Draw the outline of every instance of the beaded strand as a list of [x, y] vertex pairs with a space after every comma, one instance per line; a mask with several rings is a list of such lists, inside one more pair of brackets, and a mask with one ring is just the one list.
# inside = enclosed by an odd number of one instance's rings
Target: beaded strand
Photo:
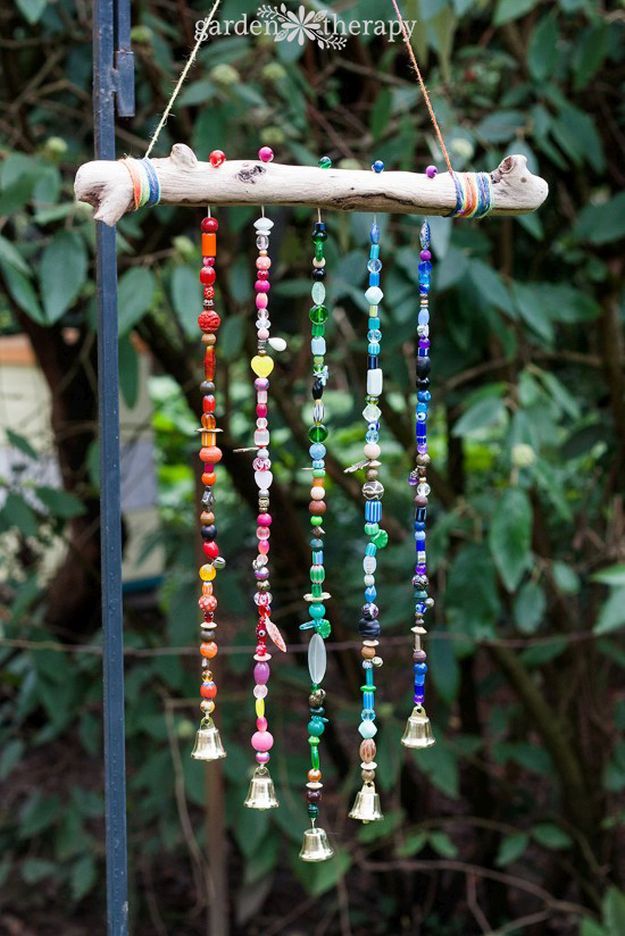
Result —
[[309, 315], [312, 324], [311, 331], [313, 421], [308, 433], [312, 473], [309, 509], [311, 530], [310, 592], [304, 596], [308, 604], [309, 621], [299, 626], [301, 630], [313, 630], [308, 652], [308, 664], [311, 683], [309, 702], [308, 740], [311, 766], [307, 774], [306, 793], [307, 811], [312, 826], [305, 834], [300, 857], [307, 861], [325, 860], [334, 854], [323, 830], [315, 828], [323, 788], [319, 744], [327, 722], [324, 704], [326, 693], [321, 685], [326, 673], [327, 658], [324, 640], [331, 634], [331, 625], [326, 616], [325, 602], [331, 597], [324, 589], [325, 572], [324, 563], [324, 540], [323, 517], [326, 513], [325, 490], [325, 459], [328, 430], [324, 423], [325, 411], [322, 399], [328, 376], [328, 368], [325, 362], [326, 347], [325, 328], [329, 315], [326, 304], [324, 243], [327, 239], [326, 225], [320, 220], [313, 225], [312, 239], [314, 246], [312, 299], [313, 303]]
[[[359, 732], [363, 740], [360, 745], [361, 773], [364, 785], [349, 816], [365, 822], [383, 818], [376, 801], [374, 810], [376, 745], [373, 739], [378, 730], [376, 726], [374, 668], [381, 667], [383, 662], [377, 651], [380, 631], [379, 609], [376, 603], [377, 593], [375, 575], [378, 551], [388, 544], [388, 533], [380, 527], [384, 487], [378, 479], [380, 449], [379, 438], [381, 412], [379, 402], [383, 387], [383, 373], [380, 363], [382, 332], [379, 306], [384, 295], [380, 286], [382, 263], [380, 259], [380, 230], [375, 218], [370, 228], [370, 252], [367, 268], [369, 275], [369, 284], [365, 297], [370, 309], [368, 313], [366, 399], [362, 415], [367, 425], [364, 449], [365, 460], [360, 467], [366, 468], [366, 480], [362, 487], [364, 502], [364, 532], [369, 539], [363, 560], [364, 602], [357, 628], [363, 642], [361, 652], [364, 681], [361, 687], [363, 702]], [[379, 163], [374, 163], [374, 171], [380, 172]]]
[[[274, 739], [268, 728], [266, 709], [271, 656], [267, 648], [268, 635], [280, 650], [285, 651], [286, 647], [278, 629], [271, 621], [272, 599], [268, 559], [270, 548], [270, 532], [272, 517], [270, 511], [270, 489], [273, 479], [269, 447], [270, 441], [268, 400], [269, 376], [274, 368], [274, 361], [267, 353], [267, 345], [281, 351], [286, 344], [282, 339], [270, 339], [269, 301], [271, 260], [268, 254], [270, 236], [274, 223], [263, 215], [254, 222], [257, 249], [255, 295], [257, 342], [257, 354], [251, 359], [251, 368], [255, 375], [256, 407], [256, 428], [254, 434], [255, 457], [253, 461], [254, 479], [258, 489], [257, 554], [252, 564], [256, 582], [254, 601], [257, 608], [256, 641], [253, 672], [254, 682], [253, 695], [256, 720], [256, 729], [250, 740], [258, 766], [245, 805], [251, 808], [263, 809], [276, 807], [278, 803], [267, 768]], [[260, 797], [255, 793], [261, 785], [264, 795]]]
[[428, 718], [424, 708], [426, 675], [428, 670], [426, 653], [422, 646], [422, 639], [427, 633], [425, 626], [425, 616], [434, 605], [434, 600], [429, 594], [429, 580], [427, 574], [426, 533], [427, 511], [430, 486], [427, 481], [427, 467], [430, 462], [427, 435], [429, 404], [431, 399], [430, 386], [429, 294], [431, 286], [432, 255], [430, 250], [431, 236], [429, 223], [425, 220], [420, 231], [420, 259], [418, 271], [420, 305], [417, 326], [418, 344], [416, 362], [416, 379], [417, 401], [415, 414], [416, 466], [409, 474], [409, 483], [415, 490], [414, 534], [416, 551], [416, 562], [412, 581], [415, 598], [413, 668], [413, 701], [415, 707], [408, 721], [402, 742], [406, 747], [425, 748], [435, 743]]
[[215, 382], [217, 333], [222, 320], [215, 310], [215, 295], [217, 240], [218, 221], [209, 215], [202, 222], [202, 267], [200, 273], [200, 281], [203, 287], [203, 309], [198, 318], [204, 349], [204, 379], [200, 387], [202, 393], [201, 444], [199, 455], [203, 469], [201, 479], [204, 489], [201, 501], [202, 511], [200, 516], [202, 547], [206, 560], [199, 570], [199, 576], [202, 583], [198, 604], [203, 616], [200, 632], [201, 637], [200, 652], [202, 659], [202, 682], [200, 687], [202, 719], [192, 757], [201, 760], [213, 760], [226, 756], [212, 718], [216, 704], [217, 686], [213, 678], [211, 662], [217, 654], [215, 613], [218, 603], [214, 593], [213, 582], [219, 569], [225, 567], [225, 561], [220, 555], [216, 539], [214, 486], [216, 479], [216, 465], [222, 460], [222, 453], [216, 444], [217, 431], [215, 412]]

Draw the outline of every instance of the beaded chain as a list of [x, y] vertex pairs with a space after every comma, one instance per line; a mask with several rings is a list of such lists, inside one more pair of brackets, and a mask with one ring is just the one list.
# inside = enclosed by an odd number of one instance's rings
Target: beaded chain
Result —
[[216, 479], [216, 465], [222, 460], [222, 453], [216, 444], [217, 431], [215, 413], [215, 382], [217, 333], [222, 320], [215, 310], [215, 295], [217, 239], [218, 221], [209, 215], [202, 222], [202, 267], [200, 273], [200, 281], [203, 287], [203, 309], [198, 318], [204, 349], [204, 378], [200, 388], [202, 393], [201, 444], [199, 455], [203, 468], [201, 479], [204, 489], [201, 502], [202, 510], [200, 517], [202, 546], [206, 561], [199, 570], [202, 587], [198, 604], [203, 616], [201, 627], [202, 684], [200, 688], [202, 720], [192, 757], [202, 760], [211, 760], [226, 756], [212, 718], [217, 690], [210, 664], [217, 654], [218, 648], [214, 638], [216, 629], [215, 614], [218, 603], [214, 593], [213, 582], [219, 569], [226, 565], [220, 554], [216, 540], [217, 532], [214, 513], [215, 499], [213, 489]]
[[434, 605], [434, 599], [428, 594], [429, 580], [427, 576], [426, 529], [428, 499], [430, 487], [427, 481], [427, 467], [431, 461], [428, 452], [427, 429], [429, 405], [431, 399], [430, 386], [429, 294], [431, 286], [432, 255], [430, 250], [431, 236], [429, 223], [425, 220], [420, 231], [420, 258], [418, 273], [420, 304], [417, 327], [418, 344], [416, 362], [416, 380], [417, 400], [415, 416], [416, 442], [416, 465], [409, 475], [409, 483], [415, 490], [414, 532], [416, 551], [416, 561], [412, 583], [414, 588], [415, 608], [413, 667], [414, 678], [413, 711], [409, 719], [402, 742], [407, 747], [421, 748], [431, 746], [434, 742], [429, 721], [424, 708], [426, 674], [428, 670], [426, 653], [422, 646], [422, 638], [427, 632], [424, 625], [425, 615]]
[[[274, 361], [267, 353], [267, 346], [280, 350], [287, 344], [282, 339], [270, 339], [269, 301], [271, 260], [268, 254], [270, 236], [274, 223], [263, 214], [254, 222], [257, 248], [255, 294], [257, 341], [257, 354], [251, 359], [251, 369], [255, 375], [256, 407], [256, 428], [254, 434], [255, 457], [253, 461], [254, 479], [258, 488], [257, 557], [252, 561], [257, 589], [253, 599], [257, 607], [256, 644], [253, 674], [255, 684], [253, 691], [256, 725], [251, 741], [258, 765], [254, 778], [270, 779], [266, 768], [275, 739], [268, 730], [265, 703], [267, 697], [271, 655], [267, 648], [268, 635], [281, 651], [286, 647], [278, 629], [271, 621], [272, 598], [268, 560], [272, 519], [270, 512], [270, 489], [273, 479], [269, 447], [270, 439], [268, 416], [269, 377], [274, 368]], [[251, 792], [245, 804], [252, 808], [270, 808], [278, 805], [272, 786], [272, 796], [260, 802]]]
[[[368, 313], [366, 399], [362, 415], [367, 425], [364, 449], [365, 462], [361, 466], [366, 468], [366, 480], [362, 487], [364, 502], [364, 531], [369, 540], [366, 546], [363, 561], [364, 602], [357, 628], [362, 640], [361, 654], [365, 680], [361, 688], [363, 702], [359, 732], [362, 738], [360, 750], [362, 778], [368, 791], [374, 792], [376, 744], [373, 739], [378, 730], [376, 726], [374, 668], [382, 666], [382, 660], [377, 651], [381, 626], [378, 619], [379, 609], [376, 603], [377, 593], [375, 575], [377, 564], [376, 553], [388, 544], [388, 533], [380, 527], [384, 487], [378, 479], [381, 449], [379, 443], [380, 415], [379, 403], [383, 386], [383, 372], [380, 366], [382, 332], [379, 307], [384, 295], [380, 286], [382, 263], [380, 259], [380, 230], [375, 218], [370, 229], [370, 251], [368, 263], [369, 285], [364, 295], [369, 307]], [[349, 816], [359, 819], [364, 818], [358, 800]], [[381, 172], [384, 165], [378, 160], [373, 166], [374, 171]], [[382, 817], [378, 810], [374, 816], [368, 812], [365, 821]]]

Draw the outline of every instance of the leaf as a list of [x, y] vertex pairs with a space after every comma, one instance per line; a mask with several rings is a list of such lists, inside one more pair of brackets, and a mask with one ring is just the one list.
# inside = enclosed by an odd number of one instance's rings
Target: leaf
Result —
[[0, 235], [0, 262], [9, 265], [26, 276], [32, 276], [32, 270], [20, 253], [8, 239]]
[[572, 66], [574, 78], [573, 86], [576, 91], [584, 89], [602, 65], [609, 52], [609, 29], [607, 23], [599, 22], [589, 26], [575, 42]]
[[437, 691], [447, 703], [452, 703], [457, 695], [460, 683], [460, 671], [454, 650], [453, 641], [441, 639], [432, 641], [429, 650], [431, 676]]
[[40, 324], [46, 324], [46, 319], [37, 294], [30, 280], [27, 276], [0, 258], [0, 264], [9, 294], [21, 309], [31, 318]]
[[459, 795], [459, 779], [458, 760], [455, 754], [439, 738], [439, 743], [418, 755], [415, 759], [417, 768], [427, 775], [431, 783], [443, 793], [453, 799], [457, 799]]
[[13, 739], [4, 743], [0, 757], [0, 780], [5, 780], [11, 773], [14, 768], [21, 760], [24, 749], [24, 742], [20, 739]]
[[610, 936], [621, 936], [625, 931], [625, 894], [620, 890], [615, 887], [610, 887], [604, 897], [602, 906], [604, 921], [606, 923]]
[[511, 592], [517, 587], [523, 574], [530, 564], [531, 556], [532, 507], [527, 496], [519, 487], [506, 490], [496, 505], [489, 533], [489, 546], [498, 571], [507, 590]]
[[490, 114], [479, 122], [475, 129], [476, 135], [485, 141], [491, 143], [502, 143], [510, 141], [526, 123], [526, 118], [523, 112], [515, 110], [500, 110]]
[[244, 315], [234, 315], [236, 316], [227, 317], [220, 328], [219, 337], [219, 353], [224, 361], [232, 361], [236, 359], [240, 353], [243, 346], [245, 336], [246, 318]]
[[57, 863], [43, 859], [31, 858], [27, 858], [22, 862], [21, 869], [21, 874], [24, 881], [28, 884], [35, 884], [48, 877], [52, 877], [56, 875], [58, 871], [58, 867]]
[[588, 204], [579, 213], [572, 232], [580, 241], [588, 241], [594, 244], [599, 245], [610, 243], [625, 236], [625, 192], [621, 192], [602, 204]]
[[614, 589], [608, 599], [603, 605], [600, 611], [597, 622], [592, 631], [597, 635], [602, 635], [613, 632], [625, 625], [625, 586], [621, 586]]
[[612, 586], [625, 586], [625, 564], [620, 563], [606, 568], [592, 575], [593, 581]]
[[35, 493], [37, 497], [44, 505], [52, 515], [61, 519], [70, 519], [82, 515], [86, 512], [86, 508], [79, 498], [69, 492], [45, 486], [35, 488]]
[[511, 285], [516, 306], [521, 317], [530, 328], [540, 337], [549, 343], [553, 340], [553, 327], [549, 317], [549, 310], [539, 284], [527, 285], [523, 283], [515, 282]]
[[197, 320], [198, 310], [201, 306], [201, 292], [196, 271], [189, 266], [177, 266], [173, 272], [170, 283], [172, 304], [186, 336], [192, 338], [197, 338], [198, 330]]
[[140, 375], [139, 356], [132, 342], [130, 335], [126, 334], [119, 337], [119, 379], [121, 392], [126, 406], [130, 409], [135, 408], [139, 395], [139, 381]]
[[352, 863], [352, 858], [346, 850], [338, 850], [332, 860], [315, 863], [305, 864], [298, 859], [298, 863], [295, 867], [296, 874], [309, 894], [314, 897], [318, 897], [335, 887], [339, 880], [346, 874]]
[[495, 862], [498, 867], [503, 867], [517, 860], [525, 851], [529, 843], [529, 836], [525, 833], [517, 833], [506, 836], [502, 841]]
[[32, 25], [38, 22], [46, 9], [48, 0], [16, 0], [16, 5], [28, 23]]
[[588, 917], [583, 919], [580, 930], [580, 936], [616, 936], [616, 934], [610, 934], [605, 928], [601, 926], [594, 920]]
[[481, 298], [485, 299], [489, 303], [502, 310], [508, 312], [514, 312], [514, 303], [509, 290], [498, 273], [489, 265], [480, 260], [471, 260], [469, 268], [469, 275]]
[[0, 510], [0, 530], [13, 529], [20, 532], [24, 537], [36, 536], [38, 532], [38, 523], [35, 515], [32, 509], [20, 495], [14, 492], [10, 492], [6, 498], [4, 505]]
[[434, 850], [440, 855], [445, 858], [454, 859], [458, 854], [458, 850], [456, 846], [447, 834], [447, 833], [440, 831], [429, 832], [428, 839], [429, 843]]
[[94, 857], [90, 854], [86, 854], [77, 861], [72, 868], [70, 879], [70, 886], [73, 899], [77, 902], [84, 898], [94, 886], [97, 880], [97, 869]]
[[16, 448], [29, 458], [35, 460], [39, 458], [37, 451], [33, 448], [27, 438], [7, 427], [6, 431], [6, 435], [9, 442], [12, 446]]
[[419, 853], [423, 848], [427, 841], [427, 836], [425, 832], [417, 832], [407, 835], [405, 839], [396, 849], [397, 856], [401, 858], [407, 858]]
[[533, 827], [531, 831], [532, 838], [545, 847], [551, 849], [556, 850], [570, 847], [572, 843], [571, 837], [556, 825], [551, 823], [542, 823]]
[[118, 300], [119, 332], [120, 336], [127, 334], [143, 317], [149, 309], [152, 303], [156, 286], [156, 281], [153, 273], [145, 267], [136, 267], [123, 274], [119, 282]]
[[452, 436], [463, 437], [482, 432], [486, 428], [501, 421], [506, 412], [504, 404], [500, 398], [488, 397], [480, 400], [467, 409], [453, 427]]
[[537, 81], [543, 81], [551, 75], [557, 63], [557, 55], [558, 29], [556, 17], [552, 12], [544, 16], [536, 26], [529, 41], [527, 59], [529, 70], [533, 78]]
[[544, 592], [541, 586], [531, 581], [524, 584], [515, 598], [514, 605], [514, 614], [517, 625], [520, 631], [525, 634], [532, 634], [537, 630], [542, 620], [546, 606], [546, 600]]
[[493, 25], [499, 26], [525, 15], [536, 6], [539, 0], [498, 0], [497, 6], [495, 10]]
[[80, 236], [71, 230], [58, 232], [44, 250], [40, 266], [40, 279], [44, 311], [49, 325], [59, 320], [76, 299], [86, 279], [87, 267], [87, 257], [84, 242]]

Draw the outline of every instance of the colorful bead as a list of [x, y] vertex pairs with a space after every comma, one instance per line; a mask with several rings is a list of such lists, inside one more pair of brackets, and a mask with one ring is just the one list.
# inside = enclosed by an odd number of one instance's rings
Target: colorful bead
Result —
[[318, 165], [321, 169], [327, 169], [332, 167], [332, 160], [328, 155], [320, 157]]
[[435, 177], [437, 175], [438, 171], [437, 167], [433, 165], [428, 165], [426, 168], [426, 176], [431, 179]]
[[258, 152], [258, 157], [262, 162], [267, 163], [273, 161], [274, 157], [274, 153], [272, 149], [268, 146], [262, 146]]
[[372, 170], [376, 173], [380, 173], [384, 171], [385, 165], [382, 160], [376, 160], [372, 165]]
[[226, 157], [223, 151], [217, 149], [212, 151], [209, 156], [209, 161], [211, 165], [215, 168], [219, 167], [226, 161]]

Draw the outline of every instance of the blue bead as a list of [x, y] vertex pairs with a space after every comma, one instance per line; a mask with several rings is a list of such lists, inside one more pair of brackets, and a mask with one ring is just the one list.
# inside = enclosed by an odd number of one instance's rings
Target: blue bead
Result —
[[425, 676], [416, 676], [414, 682], [415, 687], [420, 687], [425, 685]]
[[380, 238], [380, 229], [378, 224], [372, 224], [370, 231], [370, 240], [372, 244], [379, 244]]
[[370, 586], [365, 589], [364, 594], [364, 598], [366, 603], [373, 603], [377, 596], [377, 588]]
[[368, 543], [365, 548], [365, 555], [370, 556], [375, 556], [377, 553], [377, 548], [374, 544], [370, 543]]
[[325, 464], [325, 463], [322, 459], [320, 460], [313, 460], [311, 464], [313, 469], [323, 469]]
[[415, 518], [417, 522], [421, 522], [425, 523], [427, 516], [427, 508], [423, 507], [419, 507], [415, 512]]
[[417, 394], [417, 398], [419, 402], [429, 402], [431, 399], [431, 395], [430, 391], [419, 391]]
[[368, 355], [379, 355], [381, 351], [381, 346], [379, 342], [372, 342], [368, 344]]
[[419, 674], [423, 673], [423, 674], [427, 672], [428, 671], [428, 667], [426, 663], [420, 662], [422, 663], [418, 663], [414, 664], [414, 672]]
[[361, 720], [366, 721], [375, 721], [375, 713], [372, 708], [368, 708], [361, 711]]
[[310, 541], [310, 546], [314, 549], [322, 549], [324, 544], [323, 540], [318, 537], [313, 537]]
[[323, 565], [324, 560], [324, 556], [323, 551], [312, 551], [312, 565]]
[[368, 271], [372, 274], [379, 274], [382, 268], [382, 263], [380, 259], [376, 257], [368, 259], [367, 267]]
[[380, 252], [380, 244], [371, 244], [370, 251], [370, 259], [375, 259], [379, 258]]
[[367, 359], [367, 369], [372, 370], [378, 368], [379, 364], [379, 358], [375, 355], [369, 355]]
[[418, 403], [416, 408], [416, 412], [419, 413], [427, 413], [428, 411], [428, 407], [426, 403]]
[[369, 430], [366, 434], [366, 442], [378, 443], [379, 437], [379, 431], [375, 430]]
[[321, 443], [313, 443], [309, 449], [309, 453], [312, 459], [321, 459], [325, 457], [326, 451], [326, 447]]
[[380, 286], [380, 273], [370, 273], [369, 280], [369, 286]]
[[376, 173], [380, 173], [384, 171], [385, 166], [383, 160], [376, 160], [372, 165], [372, 170]]
[[415, 531], [418, 530], [425, 530], [426, 526], [425, 523], [421, 522], [416, 522], [415, 520], [414, 527]]

